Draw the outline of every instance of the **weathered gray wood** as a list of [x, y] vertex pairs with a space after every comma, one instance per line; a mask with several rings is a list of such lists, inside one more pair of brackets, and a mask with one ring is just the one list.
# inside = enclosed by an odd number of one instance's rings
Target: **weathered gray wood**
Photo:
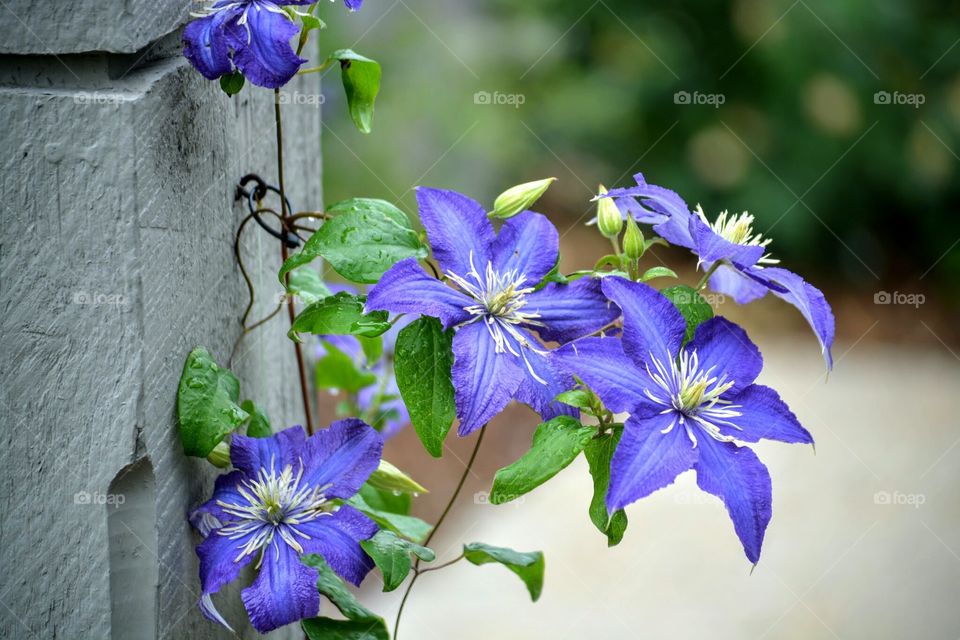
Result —
[[[272, 92], [250, 87], [233, 100], [196, 74], [178, 54], [178, 35], [172, 34], [144, 56], [80, 55], [0, 56], [0, 275], [0, 559], [0, 638], [125, 638], [111, 631], [109, 508], [91, 496], [107, 496], [118, 471], [146, 459], [155, 474], [156, 548], [156, 579], [157, 638], [231, 638], [201, 617], [195, 605], [199, 592], [194, 536], [185, 519], [186, 512], [209, 495], [214, 475], [209, 464], [183, 457], [175, 427], [175, 394], [183, 360], [191, 348], [202, 343], [225, 365], [238, 334], [247, 293], [232, 254], [233, 235], [246, 209], [232, 202], [237, 178], [252, 170], [274, 181]], [[233, 367], [243, 382], [243, 394], [264, 404], [278, 428], [298, 422], [302, 413], [283, 315], [242, 343]], [[320, 111], [314, 106], [286, 106], [289, 185], [294, 206], [320, 207]], [[251, 225], [243, 247], [261, 295], [251, 318], [264, 317], [278, 300], [279, 242]], [[152, 14], [139, 2], [100, 2], [126, 20], [147, 22], [137, 33], [150, 38]], [[235, 587], [217, 599], [226, 617], [248, 636]], [[103, 39], [118, 29], [107, 12], [97, 11]], [[318, 93], [318, 79], [308, 77], [295, 83], [295, 91]], [[91, 48], [96, 28], [76, 35], [75, 49]], [[20, 47], [5, 18], [3, 50]], [[80, 2], [58, 9], [65, 15], [77, 15]], [[123, 49], [100, 39], [95, 48]], [[176, 9], [177, 2], [150, 4]]]
[[37, 2], [30, 0], [5, 0], [0, 6], [0, 53], [35, 54], [47, 55], [96, 51], [131, 53], [139, 51], [186, 23], [190, 11], [195, 11], [203, 5], [191, 0], [56, 0], [48, 2]]

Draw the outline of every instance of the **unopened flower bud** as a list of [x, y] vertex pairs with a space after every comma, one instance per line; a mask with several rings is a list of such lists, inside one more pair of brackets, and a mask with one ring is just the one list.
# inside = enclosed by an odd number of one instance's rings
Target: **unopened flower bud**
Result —
[[546, 179], [526, 183], [515, 186], [505, 191], [496, 198], [493, 211], [489, 215], [496, 218], [506, 219], [514, 216], [529, 208], [539, 199], [556, 178], [551, 177]]
[[623, 243], [624, 253], [629, 260], [639, 260], [645, 252], [644, 239], [643, 235], [632, 216], [628, 215], [626, 221], [626, 230], [624, 234]]
[[[618, 237], [623, 227], [623, 219], [617, 206], [612, 198], [600, 198], [597, 202], [597, 222], [598, 228], [602, 235], [610, 239]], [[607, 194], [607, 190], [603, 185], [599, 185], [599, 195]]]
[[210, 463], [219, 468], [225, 468], [229, 466], [231, 462], [230, 457], [230, 445], [225, 441], [220, 441], [206, 458]]

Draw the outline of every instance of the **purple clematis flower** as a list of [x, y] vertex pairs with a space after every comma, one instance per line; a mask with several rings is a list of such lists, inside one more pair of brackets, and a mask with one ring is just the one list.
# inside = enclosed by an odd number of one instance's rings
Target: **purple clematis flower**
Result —
[[[300, 27], [292, 21], [282, 6], [299, 6], [311, 4], [314, 0], [215, 0], [202, 16], [187, 25], [184, 34], [184, 55], [205, 78], [213, 80], [233, 72], [235, 66], [245, 77], [258, 86], [275, 89], [283, 86], [293, 78], [305, 60], [299, 57], [289, 43], [299, 33]], [[354, 12], [361, 7], [363, 0], [344, 0], [349, 10]]]
[[332, 502], [353, 496], [379, 464], [383, 443], [380, 434], [357, 419], [346, 419], [306, 438], [301, 427], [295, 426], [267, 438], [231, 437], [231, 460], [236, 470], [218, 477], [212, 498], [193, 512], [189, 519], [205, 538], [198, 548], [202, 593], [199, 606], [205, 616], [230, 628], [214, 607], [211, 596], [239, 576], [242, 568], [254, 561], [259, 574], [241, 597], [254, 627], [262, 633], [319, 613], [320, 602], [316, 584], [318, 571], [300, 562], [301, 554], [320, 554], [337, 574], [357, 586], [374, 565], [358, 544], [378, 531], [375, 523], [352, 507]]
[[514, 398], [529, 405], [546, 420], [561, 414], [573, 414], [573, 408], [554, 401], [555, 397], [572, 386], [570, 377], [556, 370], [547, 358], [548, 350], [532, 331], [543, 340], [563, 343], [603, 328], [620, 314], [601, 293], [598, 279], [581, 279], [565, 285], [551, 283], [536, 291], [537, 284], [554, 268], [559, 256], [558, 230], [542, 215], [527, 211], [505, 221], [497, 235], [482, 205], [456, 192], [418, 187], [417, 194], [420, 216], [438, 263], [456, 290], [425, 273], [412, 257], [395, 264], [368, 293], [367, 309], [429, 315], [440, 319], [445, 328], [455, 327], [453, 376], [460, 436], [464, 436], [484, 425]]
[[712, 224], [699, 206], [693, 213], [682, 198], [673, 191], [647, 183], [641, 173], [634, 176], [638, 186], [611, 190], [603, 196], [614, 198], [623, 215], [632, 215], [637, 221], [652, 224], [655, 231], [670, 243], [688, 248], [698, 255], [701, 264], [708, 270], [720, 263], [708, 282], [713, 290], [730, 296], [741, 305], [763, 297], [769, 291], [797, 308], [810, 325], [818, 339], [828, 369], [833, 367], [831, 350], [834, 338], [835, 324], [833, 313], [822, 292], [803, 280], [799, 275], [777, 266], [779, 262], [767, 253], [767, 247], [771, 241], [753, 230], [754, 217], [745, 212], [734, 216], [724, 211]]
[[753, 383], [762, 368], [761, 354], [742, 329], [720, 316], [700, 325], [690, 343], [682, 347], [686, 323], [672, 303], [654, 288], [613, 276], [603, 279], [603, 292], [623, 310], [623, 339], [583, 338], [554, 351], [554, 358], [593, 389], [611, 411], [630, 413], [611, 464], [611, 480], [605, 504], [611, 513], [672, 483], [679, 474], [694, 468], [700, 488], [724, 501], [749, 561], [757, 563], [771, 512], [771, 481], [767, 470], [751, 449], [734, 442], [756, 442], [763, 438], [791, 443], [813, 443], [812, 438], [773, 389]]

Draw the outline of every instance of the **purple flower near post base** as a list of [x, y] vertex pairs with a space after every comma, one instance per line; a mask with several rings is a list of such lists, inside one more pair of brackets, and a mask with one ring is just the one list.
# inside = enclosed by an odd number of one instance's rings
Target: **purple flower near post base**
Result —
[[708, 283], [713, 290], [730, 296], [741, 305], [760, 298], [770, 292], [796, 307], [810, 325], [819, 341], [828, 369], [833, 367], [831, 350], [834, 338], [835, 324], [833, 313], [822, 292], [802, 279], [799, 275], [777, 266], [779, 262], [766, 253], [770, 240], [753, 231], [753, 217], [745, 212], [733, 217], [725, 211], [711, 224], [699, 206], [693, 213], [678, 194], [668, 189], [647, 183], [642, 174], [634, 175], [638, 187], [611, 189], [603, 197], [613, 197], [624, 216], [631, 215], [639, 222], [652, 224], [655, 231], [670, 243], [690, 249], [699, 257], [700, 264], [708, 271], [717, 266]]
[[720, 317], [714, 318], [699, 326], [692, 341], [681, 349], [686, 327], [684, 319], [669, 300], [650, 286], [612, 277], [603, 280], [603, 291], [623, 309], [623, 339], [583, 338], [556, 350], [553, 358], [593, 389], [611, 411], [630, 413], [611, 465], [611, 478], [606, 504], [611, 513], [672, 483], [679, 474], [694, 468], [700, 488], [724, 501], [749, 561], [758, 562], [764, 534], [771, 515], [771, 481], [767, 470], [752, 450], [735, 442], [756, 442], [763, 438], [791, 443], [813, 443], [812, 438], [773, 389], [753, 383], [762, 368], [762, 355], [740, 327]]
[[254, 561], [258, 574], [253, 583], [242, 592], [242, 599], [254, 628], [263, 633], [301, 619], [318, 615], [320, 602], [316, 584], [318, 571], [300, 562], [301, 554], [320, 554], [337, 574], [357, 586], [374, 564], [358, 544], [378, 531], [375, 523], [352, 507], [332, 502], [353, 496], [379, 464], [383, 443], [379, 433], [359, 420], [347, 418], [307, 438], [299, 425], [263, 439], [234, 435], [231, 442], [231, 460], [236, 470], [217, 478], [213, 498], [193, 511], [189, 519], [205, 538], [198, 548], [202, 594], [199, 605], [205, 617], [229, 627], [214, 607], [211, 596], [239, 576], [242, 569]]
[[[273, 89], [280, 88], [290, 81], [306, 60], [299, 57], [290, 44], [292, 38], [300, 32], [300, 27], [292, 21], [282, 6], [299, 6], [311, 4], [316, 0], [216, 0], [202, 16], [188, 24], [184, 33], [184, 55], [203, 76], [211, 80], [232, 73], [235, 67], [255, 85]], [[352, 11], [359, 10], [363, 0], [345, 0], [346, 6]]]
[[551, 283], [536, 291], [537, 284], [553, 269], [559, 257], [559, 236], [554, 226], [542, 215], [527, 211], [507, 220], [497, 234], [480, 204], [456, 192], [418, 187], [417, 194], [420, 215], [436, 259], [455, 289], [426, 274], [413, 257], [396, 263], [369, 292], [366, 308], [438, 317], [446, 328], [455, 327], [453, 376], [460, 436], [466, 435], [484, 425], [514, 398], [529, 405], [545, 419], [575, 411], [553, 399], [572, 385], [570, 377], [556, 370], [549, 360], [547, 348], [532, 332], [545, 341], [566, 342], [599, 330], [619, 316], [600, 291], [599, 280], [581, 279], [566, 285]]

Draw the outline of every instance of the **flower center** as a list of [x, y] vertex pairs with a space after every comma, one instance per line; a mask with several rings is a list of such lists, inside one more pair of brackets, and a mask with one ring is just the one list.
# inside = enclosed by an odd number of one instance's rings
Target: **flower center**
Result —
[[[709, 221], [699, 204], [696, 211], [700, 218], [718, 235], [732, 243], [744, 246], [759, 246], [765, 248], [770, 244], [772, 240], [753, 230], [754, 216], [745, 211], [736, 215], [732, 215], [727, 211], [723, 211], [713, 223]], [[770, 253], [766, 253], [759, 259], [757, 263], [770, 264], [778, 264], [780, 261], [771, 257]]]
[[218, 530], [219, 534], [235, 539], [250, 537], [234, 562], [269, 545], [277, 535], [298, 553], [303, 553], [303, 549], [297, 538], [309, 540], [309, 536], [298, 529], [299, 525], [331, 513], [336, 509], [327, 499], [324, 492], [330, 485], [321, 487], [301, 486], [303, 466], [295, 473], [292, 465], [287, 465], [278, 473], [273, 459], [269, 469], [261, 468], [256, 478], [244, 480], [235, 489], [246, 500], [243, 505], [218, 500], [217, 504], [227, 513], [239, 518]]
[[645, 395], [655, 403], [665, 407], [661, 414], [674, 414], [674, 421], [661, 432], [667, 434], [678, 424], [684, 427], [689, 438], [695, 448], [698, 442], [692, 426], [698, 426], [711, 437], [722, 442], [729, 442], [736, 438], [721, 433], [720, 426], [740, 429], [728, 420], [742, 415], [737, 409], [740, 405], [734, 405], [721, 397], [735, 385], [734, 380], [727, 380], [726, 375], [714, 375], [715, 366], [705, 370], [701, 369], [697, 352], [683, 349], [677, 359], [666, 365], [651, 355], [654, 371], [647, 367], [648, 373], [657, 386], [655, 390], [645, 389]]
[[522, 359], [533, 378], [543, 384], [548, 384], [534, 370], [524, 350], [528, 349], [540, 355], [546, 355], [545, 351], [532, 344], [527, 335], [519, 329], [520, 325], [544, 327], [539, 314], [524, 312], [523, 308], [527, 305], [526, 295], [534, 291], [534, 287], [525, 287], [527, 277], [516, 269], [497, 273], [489, 260], [483, 275], [476, 269], [472, 251], [470, 257], [470, 270], [464, 277], [449, 271], [445, 275], [478, 303], [463, 308], [474, 317], [460, 326], [483, 320], [495, 344], [495, 353], [510, 353]]

